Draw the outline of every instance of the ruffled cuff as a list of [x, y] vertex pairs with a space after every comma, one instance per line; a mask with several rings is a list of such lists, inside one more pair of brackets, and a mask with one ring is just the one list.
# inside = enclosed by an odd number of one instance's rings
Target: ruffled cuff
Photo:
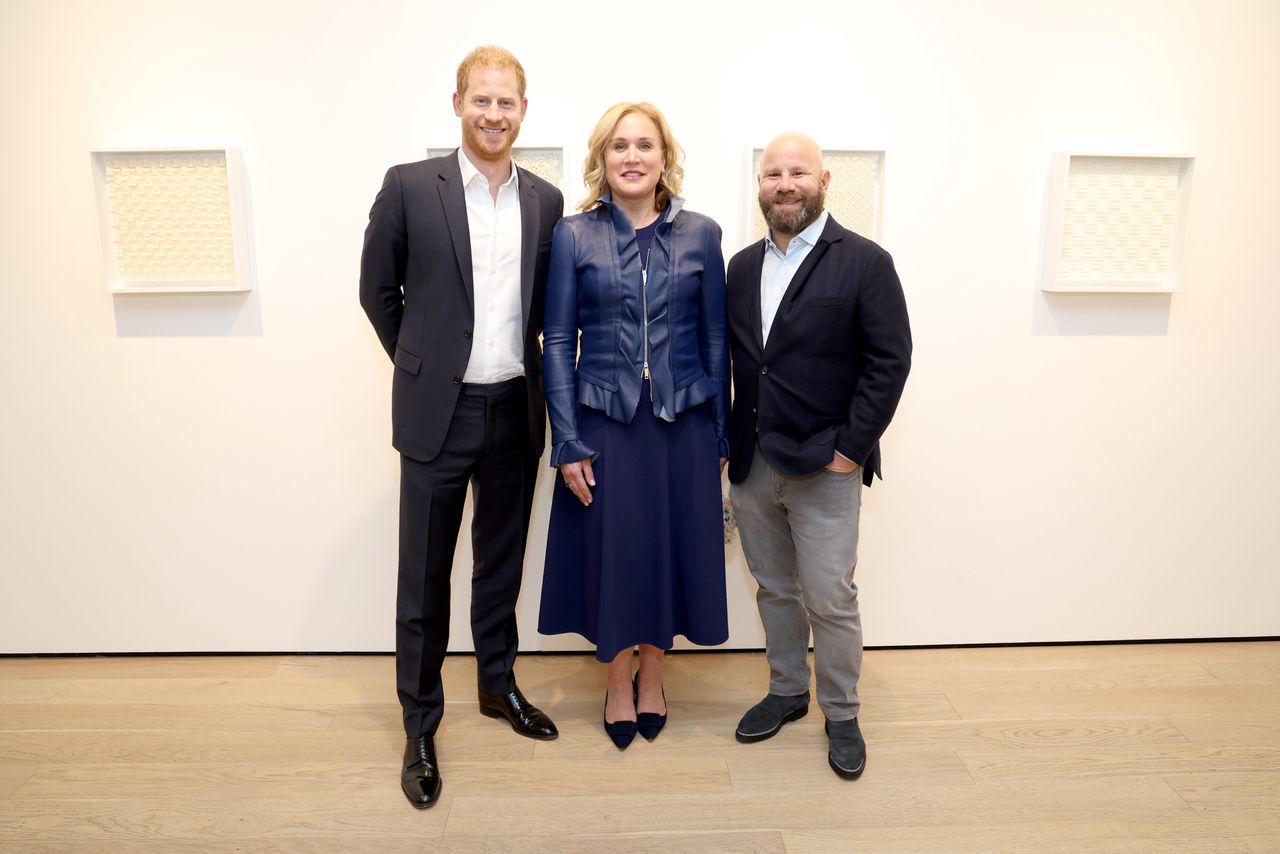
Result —
[[595, 461], [599, 453], [580, 440], [570, 440], [553, 444], [551, 453], [550, 462], [551, 467], [557, 467], [564, 463], [586, 460]]

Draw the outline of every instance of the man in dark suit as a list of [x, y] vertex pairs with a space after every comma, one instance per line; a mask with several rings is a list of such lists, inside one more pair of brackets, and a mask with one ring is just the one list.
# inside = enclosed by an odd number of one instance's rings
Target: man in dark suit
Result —
[[774, 736], [784, 723], [805, 716], [809, 702], [808, 640], [812, 630], [819, 705], [827, 720], [830, 765], [841, 778], [857, 778], [865, 766], [866, 748], [857, 723], [862, 634], [854, 575], [861, 489], [881, 473], [878, 441], [894, 414], [909, 370], [911, 341], [904, 295], [890, 256], [874, 243], [840, 226], [823, 208], [830, 177], [817, 144], [806, 136], [788, 133], [770, 142], [763, 152], [758, 176], [760, 205], [769, 229], [766, 237], [735, 255], [728, 266], [727, 286], [734, 397], [729, 424], [731, 492], [747, 564], [759, 585], [757, 597], [771, 673], [768, 696], [744, 715], [735, 732], [739, 741], [754, 742]]
[[515, 612], [538, 461], [545, 439], [545, 407], [540, 376], [543, 293], [553, 226], [563, 213], [561, 192], [512, 162], [511, 151], [527, 107], [524, 71], [514, 56], [502, 48], [482, 47], [469, 54], [458, 68], [454, 107], [462, 128], [461, 148], [448, 156], [391, 167], [371, 209], [361, 261], [360, 302], [395, 366], [392, 393], [393, 444], [402, 461], [396, 644], [397, 687], [407, 738], [401, 783], [412, 805], [427, 808], [438, 800], [442, 783], [433, 740], [444, 710], [440, 670], [448, 639], [451, 570], [468, 484], [473, 491], [471, 623], [476, 656], [480, 712], [508, 720], [515, 731], [532, 738], [554, 739], [558, 732], [550, 719], [526, 700], [516, 685], [513, 669], [518, 643]]

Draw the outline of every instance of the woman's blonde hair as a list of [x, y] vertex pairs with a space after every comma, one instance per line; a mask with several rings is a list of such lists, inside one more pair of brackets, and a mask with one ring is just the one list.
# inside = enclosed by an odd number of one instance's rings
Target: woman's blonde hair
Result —
[[663, 114], [652, 104], [645, 102], [622, 102], [610, 107], [599, 120], [588, 140], [588, 154], [584, 162], [584, 180], [587, 190], [586, 198], [578, 206], [584, 212], [599, 206], [601, 197], [609, 190], [604, 163], [605, 153], [617, 124], [625, 116], [631, 113], [640, 113], [650, 118], [658, 129], [664, 158], [664, 169], [655, 191], [655, 208], [661, 212], [671, 197], [679, 195], [684, 172], [681, 162], [684, 157], [683, 150], [675, 139]]

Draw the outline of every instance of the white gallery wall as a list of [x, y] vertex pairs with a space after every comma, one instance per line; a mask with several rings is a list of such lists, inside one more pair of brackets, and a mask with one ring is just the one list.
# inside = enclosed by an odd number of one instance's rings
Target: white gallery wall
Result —
[[[615, 100], [648, 99], [662, 107], [687, 150], [687, 203], [723, 224], [726, 256], [746, 243], [743, 191], [748, 152], [785, 128], [809, 131], [827, 148], [886, 150], [882, 242], [894, 256], [906, 290], [916, 344], [914, 371], [884, 446], [884, 481], [865, 493], [858, 577], [868, 645], [1280, 635], [1280, 376], [1280, 109], [1280, 5], [1271, 0], [999, 2], [688, 3], [675, 6], [363, 1], [174, 3], [137, 0], [0, 0], [0, 652], [392, 649], [399, 462], [389, 443], [390, 364], [356, 302], [362, 227], [385, 168], [458, 139], [450, 102], [456, 63], [471, 46], [492, 41], [513, 49], [528, 69], [530, 105], [520, 144], [564, 147], [576, 174], [593, 121]], [[247, 295], [107, 295], [89, 153], [98, 148], [239, 147], [248, 179], [256, 284]], [[1050, 157], [1058, 150], [1195, 156], [1182, 292], [1171, 295], [1044, 294], [1039, 284]], [[536, 621], [552, 470], [543, 468], [519, 612], [525, 649], [583, 649], [581, 639], [538, 637]], [[728, 549], [732, 647], [762, 646], [752, 584], [736, 542]], [[468, 649], [466, 533], [455, 572], [453, 649]]]

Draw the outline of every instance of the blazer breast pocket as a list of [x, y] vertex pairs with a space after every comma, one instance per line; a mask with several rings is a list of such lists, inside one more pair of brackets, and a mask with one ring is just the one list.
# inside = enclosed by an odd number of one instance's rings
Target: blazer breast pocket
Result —
[[808, 302], [807, 307], [814, 309], [832, 309], [842, 306], [846, 301], [846, 296], [842, 294], [840, 295], [819, 297]]

